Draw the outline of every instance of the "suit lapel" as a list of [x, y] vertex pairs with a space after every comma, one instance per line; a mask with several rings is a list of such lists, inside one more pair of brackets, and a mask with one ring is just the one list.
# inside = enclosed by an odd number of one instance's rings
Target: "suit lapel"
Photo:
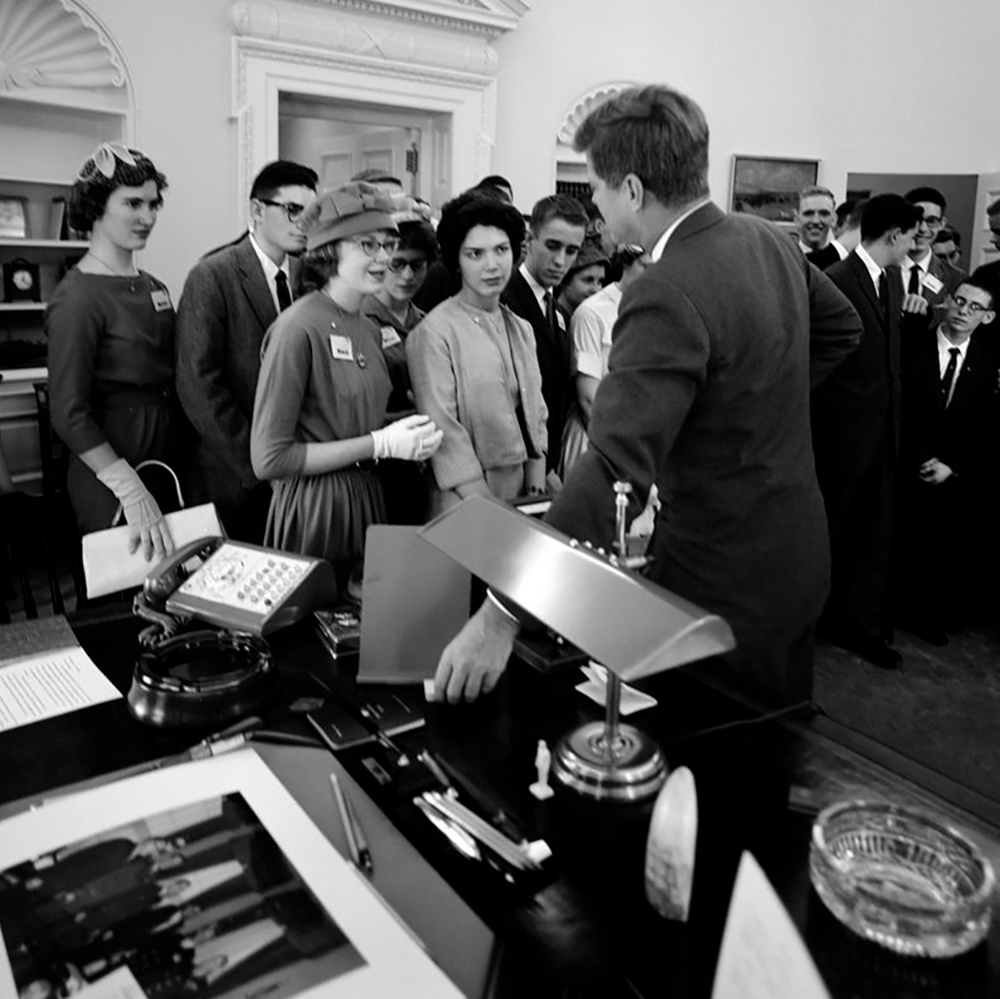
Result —
[[248, 235], [238, 247], [238, 265], [241, 276], [241, 286], [252, 310], [265, 330], [277, 319], [277, 311], [261, 265]]

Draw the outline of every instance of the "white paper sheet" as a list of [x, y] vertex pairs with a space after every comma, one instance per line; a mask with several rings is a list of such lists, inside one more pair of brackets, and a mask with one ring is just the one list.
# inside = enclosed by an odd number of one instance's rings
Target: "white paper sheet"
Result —
[[783, 904], [754, 857], [745, 851], [741, 859], [726, 925], [711, 999], [831, 999], [807, 948]]
[[115, 699], [122, 696], [80, 646], [71, 646], [16, 660], [0, 666], [0, 732]]

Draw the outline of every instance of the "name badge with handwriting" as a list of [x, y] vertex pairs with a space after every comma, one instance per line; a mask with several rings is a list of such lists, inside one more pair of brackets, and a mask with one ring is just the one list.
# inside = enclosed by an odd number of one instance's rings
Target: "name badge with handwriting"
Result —
[[381, 343], [383, 350], [390, 348], [402, 342], [401, 338], [397, 330], [390, 325], [381, 326]]
[[933, 294], [938, 294], [944, 287], [943, 282], [933, 274], [927, 273], [923, 278], [922, 286], [927, 289]]
[[354, 361], [353, 345], [349, 337], [333, 334], [329, 336], [332, 356], [336, 359]]
[[169, 292], [165, 289], [156, 288], [151, 291], [151, 301], [156, 312], [166, 311], [172, 308], [172, 304], [170, 299]]

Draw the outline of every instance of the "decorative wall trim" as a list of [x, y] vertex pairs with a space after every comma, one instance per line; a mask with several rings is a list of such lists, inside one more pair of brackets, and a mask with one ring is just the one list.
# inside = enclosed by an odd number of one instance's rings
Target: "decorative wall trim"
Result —
[[17, 92], [38, 88], [83, 89], [126, 88], [128, 76], [124, 61], [103, 27], [85, 10], [71, 0], [0, 0], [0, 91]]
[[557, 140], [567, 146], [572, 146], [577, 129], [590, 112], [603, 102], [629, 88], [638, 85], [633, 82], [613, 82], [603, 84], [589, 90], [580, 97], [576, 99], [567, 113], [557, 133]]
[[262, 0], [237, 0], [230, 9], [235, 32], [233, 43], [233, 116], [239, 128], [239, 196], [241, 214], [254, 176], [264, 164], [278, 155], [279, 101], [281, 94], [298, 93], [324, 96], [336, 101], [393, 107], [424, 112], [448, 124], [450, 140], [435, 139], [434, 149], [448, 149], [448, 175], [456, 189], [469, 186], [490, 169], [495, 133], [495, 102], [497, 55], [489, 40], [515, 27], [528, 6], [515, 0]]
[[[529, 9], [527, 4], [516, 0], [385, 0], [306, 0], [299, 15], [312, 7], [315, 13], [334, 11], [359, 14], [368, 17], [428, 26], [452, 32], [460, 32], [486, 36], [491, 39], [517, 27], [519, 18]], [[273, 29], [279, 32], [284, 30], [285, 16], [275, 16], [277, 5], [263, 0], [249, 0], [234, 4], [234, 23], [236, 16], [236, 8], [241, 8], [240, 17], [259, 23], [262, 18], [269, 19]]]

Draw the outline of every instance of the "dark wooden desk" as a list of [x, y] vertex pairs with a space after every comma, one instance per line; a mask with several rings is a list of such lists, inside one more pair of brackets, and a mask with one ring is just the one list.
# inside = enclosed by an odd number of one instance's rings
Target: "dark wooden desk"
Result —
[[[544, 805], [528, 795], [538, 738], [554, 743], [573, 725], [596, 716], [599, 709], [571, 690], [575, 675], [542, 676], [515, 661], [497, 692], [480, 704], [458, 708], [428, 706], [428, 726], [399, 739], [408, 751], [430, 746], [532, 834], [544, 836], [554, 851], [553, 879], [531, 897], [519, 897], [452, 851], [409, 803], [383, 791], [361, 762], [368, 749], [340, 753], [339, 761], [396, 827], [402, 847], [422, 854], [451, 888], [435, 893], [433, 906], [454, 908], [460, 922], [470, 911], [505, 942], [504, 959], [491, 970], [490, 996], [709, 996], [738, 859], [744, 848], [754, 852], [803, 933], [833, 996], [910, 997], [986, 997], [1000, 994], [1000, 927], [974, 952], [949, 962], [905, 961], [854, 937], [830, 916], [810, 888], [807, 861], [811, 816], [788, 807], [790, 787], [805, 784], [814, 799], [859, 788], [924, 804], [954, 819], [957, 809], [921, 786], [914, 773], [870, 763], [804, 717], [759, 723], [753, 709], [678, 670], [648, 683], [660, 706], [636, 717], [640, 725], [660, 739], [671, 766], [688, 765], [696, 777], [699, 801], [698, 855], [690, 921], [683, 925], [660, 920], [644, 901], [642, 870], [650, 805], [598, 805], [561, 790]], [[185, 742], [144, 729], [130, 719], [119, 701], [0, 735], [0, 804], [176, 751]], [[348, 689], [353, 682], [353, 663], [335, 668], [304, 625], [272, 640], [287, 683], [274, 714], [285, 724], [283, 709], [295, 694], [319, 692], [308, 672], [319, 671], [326, 682]], [[127, 690], [137, 629], [130, 620], [80, 619], [73, 624], [84, 646], [120, 689]], [[988, 852], [995, 856], [1000, 835], [990, 822], [957, 814]], [[405, 870], [387, 871], [374, 843], [379, 878], [406, 877]], [[320, 751], [300, 750], [315, 762]], [[464, 955], [452, 953], [446, 956], [461, 965]]]

